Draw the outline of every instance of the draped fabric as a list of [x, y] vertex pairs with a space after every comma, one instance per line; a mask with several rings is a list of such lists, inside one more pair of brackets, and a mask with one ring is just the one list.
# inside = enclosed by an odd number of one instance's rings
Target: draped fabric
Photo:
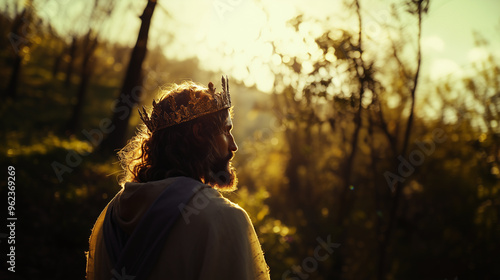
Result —
[[[128, 182], [103, 211], [95, 223], [90, 240], [90, 246], [87, 258], [87, 278], [92, 279], [146, 279], [150, 280], [161, 279], [187, 279], [191, 280], [226, 279], [269, 279], [269, 272], [256, 234], [247, 213], [237, 205], [222, 197], [219, 192], [192, 179], [179, 177], [141, 184]], [[106, 233], [105, 227], [112, 227], [112, 234]], [[132, 245], [133, 236], [141, 237]], [[149, 271], [146, 275], [139, 271]], [[120, 258], [128, 260], [120, 262]], [[116, 239], [110, 240], [113, 235]], [[174, 187], [168, 192], [169, 187]], [[126, 257], [120, 257], [123, 253]]]
[[202, 186], [200, 183], [192, 179], [184, 177], [180, 177], [170, 183], [170, 184], [153, 203], [133, 232], [129, 237], [119, 226], [114, 219], [113, 214], [114, 206], [108, 207], [103, 224], [103, 232], [104, 242], [111, 262], [114, 266], [115, 271], [119, 271], [123, 268], [128, 275], [133, 275], [136, 280], [146, 279], [160, 253], [166, 237], [183, 210], [182, 206], [187, 204], [192, 197]]

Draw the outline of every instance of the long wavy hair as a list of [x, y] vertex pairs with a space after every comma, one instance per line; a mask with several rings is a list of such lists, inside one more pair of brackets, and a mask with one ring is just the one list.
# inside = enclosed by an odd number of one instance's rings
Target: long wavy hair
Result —
[[[193, 120], [172, 126], [156, 131], [150, 132], [144, 124], [140, 125], [136, 134], [118, 154], [123, 171], [119, 184], [123, 186], [127, 182], [143, 182], [154, 181], [176, 176], [185, 176], [208, 183], [210, 176], [210, 168], [217, 160], [215, 136], [223, 132], [225, 122], [230, 113], [230, 108], [199, 117]], [[159, 100], [163, 110], [171, 113], [171, 108], [164, 102], [167, 95], [173, 95], [177, 104], [187, 106], [191, 91], [198, 97], [206, 93], [206, 88], [189, 81], [179, 84], [173, 84], [169, 90], [163, 90]], [[196, 124], [200, 124], [197, 138], [194, 134], [193, 128]]]

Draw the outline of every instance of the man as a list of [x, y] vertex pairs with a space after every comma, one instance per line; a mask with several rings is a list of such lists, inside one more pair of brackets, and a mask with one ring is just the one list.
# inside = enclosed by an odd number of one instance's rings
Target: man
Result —
[[207, 88], [188, 82], [174, 86], [161, 96], [158, 103], [153, 101], [152, 113], [148, 115], [145, 109], [140, 114], [144, 124], [136, 135], [118, 154], [125, 173], [121, 182], [122, 188], [100, 215], [93, 229], [90, 239], [90, 247], [87, 257], [87, 278], [92, 280], [186, 279], [206, 280], [211, 279], [269, 279], [269, 272], [257, 237], [247, 213], [237, 205], [222, 197], [219, 191], [236, 190], [237, 178], [230, 161], [237, 150], [237, 146], [232, 135], [231, 104], [227, 80], [222, 77], [222, 92], [216, 93], [212, 82]]

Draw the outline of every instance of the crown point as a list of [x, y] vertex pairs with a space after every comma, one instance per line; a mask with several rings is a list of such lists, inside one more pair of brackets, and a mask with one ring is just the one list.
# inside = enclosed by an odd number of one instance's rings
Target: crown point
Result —
[[212, 82], [209, 82], [208, 87], [210, 92], [213, 93], [215, 92], [215, 90], [214, 86]]

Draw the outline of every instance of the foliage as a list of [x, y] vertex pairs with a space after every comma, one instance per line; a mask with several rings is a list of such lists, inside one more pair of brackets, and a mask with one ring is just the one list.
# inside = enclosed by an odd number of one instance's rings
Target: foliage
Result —
[[[327, 23], [301, 15], [290, 21], [290, 27], [303, 37], [307, 27], [316, 24], [325, 31], [315, 38], [307, 54], [294, 57], [276, 51], [287, 67], [274, 69], [277, 83], [272, 106], [262, 110], [273, 112], [278, 121], [273, 134], [243, 157], [245, 174], [251, 172], [256, 190], [265, 189], [270, 195], [265, 201], [271, 215], [296, 232], [288, 237], [287, 256], [281, 259], [281, 265], [272, 267], [272, 279], [283, 279], [284, 272], [293, 265], [300, 265], [313, 253], [317, 238], [331, 234], [335, 242], [342, 243], [340, 250], [324, 262], [319, 262], [311, 276], [315, 279], [401, 279], [494, 278], [500, 274], [491, 261], [500, 244], [498, 222], [499, 205], [498, 144], [498, 123], [499, 101], [498, 62], [491, 56], [484, 63], [489, 65], [476, 65], [471, 75], [438, 85], [436, 92], [426, 92], [417, 108], [434, 107], [442, 98], [441, 118], [428, 118], [422, 109], [412, 116], [413, 124], [409, 125], [418, 78], [419, 62], [407, 61], [409, 53], [418, 38], [393, 41], [387, 53], [376, 53], [377, 45], [360, 28], [359, 33], [330, 27]], [[428, 12], [428, 1], [413, 1], [405, 6], [413, 16]], [[274, 42], [274, 50], [287, 50], [278, 42]], [[387, 263], [378, 263], [383, 254], [387, 254]], [[397, 27], [387, 33], [396, 34], [401, 31]], [[276, 241], [264, 239], [264, 247]], [[277, 140], [282, 146], [269, 145]], [[305, 36], [304, 45], [312, 38]], [[290, 276], [304, 278], [298, 273]]]
[[[469, 71], [464, 77], [451, 77], [425, 89], [415, 108], [415, 115], [406, 152], [402, 151], [417, 63], [402, 54], [411, 52], [414, 41], [411, 37], [391, 44], [388, 53], [377, 53], [377, 48], [368, 36], [348, 30], [336, 29], [322, 22], [300, 16], [290, 22], [290, 28], [298, 32], [313, 23], [323, 27], [321, 34], [307, 38], [317, 51], [304, 59], [279, 53], [284, 47], [275, 42], [274, 49], [285, 67], [274, 69], [277, 92], [256, 103], [248, 115], [236, 110], [235, 125], [243, 122], [251, 133], [243, 135], [235, 161], [241, 188], [228, 196], [247, 210], [253, 221], [274, 279], [283, 279], [283, 274], [313, 255], [319, 239], [330, 239], [341, 245], [323, 261], [317, 261], [317, 269], [308, 274], [309, 279], [377, 279], [382, 246], [387, 250], [386, 279], [493, 279], [500, 277], [500, 271], [494, 262], [500, 248], [500, 178], [499, 163], [500, 61], [492, 55], [468, 67]], [[46, 26], [40, 26], [36, 48], [31, 47], [21, 75], [17, 100], [8, 99], [0, 105], [0, 140], [1, 166], [15, 165], [17, 178], [18, 234], [17, 259], [20, 279], [80, 279], [84, 277], [85, 258], [90, 230], [99, 213], [119, 188], [114, 177], [120, 172], [115, 158], [88, 153], [96, 147], [82, 132], [68, 137], [63, 129], [76, 99], [76, 79], [68, 89], [64, 87], [65, 74], [61, 69], [68, 61], [67, 53], [59, 66], [55, 68], [57, 55], [68, 48], [68, 43]], [[88, 130], [99, 127], [101, 119], [108, 117], [122, 79], [130, 48], [103, 41], [95, 51], [95, 70], [83, 112], [82, 126]], [[146, 63], [145, 88], [152, 93], [157, 86], [197, 71], [197, 61], [177, 62], [166, 60], [159, 49], [151, 49]], [[382, 241], [386, 233], [395, 197], [386, 176], [389, 172], [400, 178], [402, 189], [390, 242], [384, 247]], [[0, 87], [4, 88], [9, 74], [10, 53], [4, 36], [0, 43]], [[82, 160], [59, 182], [52, 166], [54, 160], [67, 165], [69, 155]], [[432, 107], [439, 113], [434, 116], [425, 116], [426, 109]], [[1, 177], [0, 194], [5, 197], [5, 177]], [[0, 251], [5, 252], [6, 242], [0, 242]], [[2, 16], [0, 22], [10, 24], [8, 18]], [[398, 170], [405, 160], [411, 165]], [[419, 1], [409, 1], [405, 10]], [[77, 56], [75, 63], [79, 66], [83, 61]], [[265, 129], [261, 122], [271, 120]], [[487, 41], [478, 39], [479, 46]]]

